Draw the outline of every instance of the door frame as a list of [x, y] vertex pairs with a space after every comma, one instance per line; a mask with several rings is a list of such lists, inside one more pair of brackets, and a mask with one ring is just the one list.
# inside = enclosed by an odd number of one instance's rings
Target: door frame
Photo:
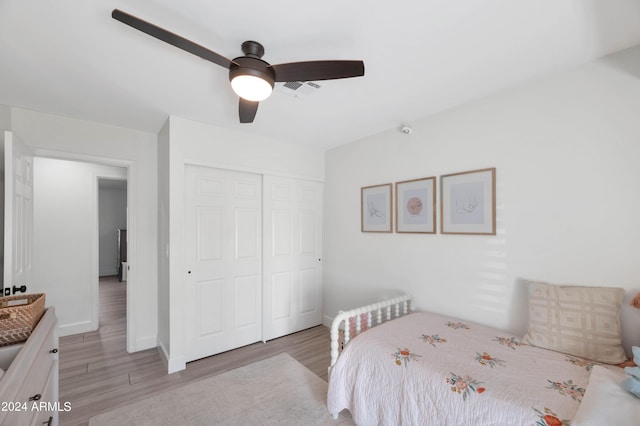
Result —
[[[122, 167], [127, 169], [126, 177], [127, 185], [127, 252], [129, 269], [127, 278], [126, 305], [127, 316], [126, 323], [126, 348], [129, 353], [136, 352], [135, 319], [133, 314], [138, 302], [134, 296], [138, 281], [135, 269], [136, 261], [136, 224], [137, 200], [136, 161], [125, 160], [104, 156], [98, 156], [30, 147], [35, 157], [82, 162], [108, 166]], [[91, 283], [92, 325], [97, 328], [99, 324], [99, 243], [98, 220], [98, 180], [99, 176], [94, 175], [92, 184], [94, 188], [92, 204], [93, 211], [92, 218], [93, 223], [92, 242], [92, 259], [91, 263], [92, 279]]]

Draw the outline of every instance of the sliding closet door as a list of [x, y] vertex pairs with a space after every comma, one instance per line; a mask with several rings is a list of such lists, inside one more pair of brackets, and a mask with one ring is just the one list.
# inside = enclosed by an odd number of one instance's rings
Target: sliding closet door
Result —
[[264, 176], [264, 266], [263, 340], [268, 340], [318, 325], [322, 323], [322, 269], [321, 265], [322, 243], [322, 183], [269, 176]]
[[262, 243], [262, 180], [260, 175], [187, 165], [185, 180], [186, 188], [185, 244], [187, 261], [187, 278], [185, 292], [187, 329], [186, 333], [187, 361], [194, 360], [262, 340], [261, 310], [262, 302], [261, 257]]

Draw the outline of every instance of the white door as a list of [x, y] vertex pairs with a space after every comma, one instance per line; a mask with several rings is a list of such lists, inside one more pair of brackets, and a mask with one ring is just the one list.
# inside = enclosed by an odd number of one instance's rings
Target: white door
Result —
[[263, 340], [268, 340], [318, 325], [322, 323], [322, 269], [321, 265], [322, 243], [322, 183], [269, 176], [264, 176], [264, 222], [265, 226], [264, 243], [264, 270]]
[[185, 246], [187, 259], [186, 282], [186, 325], [187, 361], [198, 359], [262, 340], [261, 331], [262, 282], [261, 278], [262, 220], [262, 184], [260, 175], [187, 165], [185, 178], [186, 186]]
[[4, 288], [27, 286], [27, 291], [30, 291], [32, 262], [33, 228], [33, 155], [27, 146], [20, 142], [12, 132], [4, 131], [5, 157], [5, 186], [4, 251]]

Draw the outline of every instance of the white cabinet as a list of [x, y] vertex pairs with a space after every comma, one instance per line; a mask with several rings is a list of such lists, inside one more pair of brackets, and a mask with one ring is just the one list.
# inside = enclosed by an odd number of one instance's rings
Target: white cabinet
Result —
[[27, 341], [20, 346], [0, 348], [0, 359], [5, 365], [0, 364], [5, 371], [0, 380], [0, 425], [9, 425], [16, 426], [27, 425], [58, 424], [58, 409], [65, 409], [58, 401], [58, 342], [57, 321], [54, 310], [51, 306], [46, 311]]

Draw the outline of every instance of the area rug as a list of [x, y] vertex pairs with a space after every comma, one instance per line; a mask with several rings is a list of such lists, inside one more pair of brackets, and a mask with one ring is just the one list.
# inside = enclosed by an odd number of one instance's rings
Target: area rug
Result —
[[279, 355], [215, 376], [185, 385], [179, 388], [104, 413], [91, 418], [89, 426], [164, 425], [354, 425], [353, 421], [345, 410], [338, 420], [333, 420], [326, 407], [327, 383], [287, 354]]

